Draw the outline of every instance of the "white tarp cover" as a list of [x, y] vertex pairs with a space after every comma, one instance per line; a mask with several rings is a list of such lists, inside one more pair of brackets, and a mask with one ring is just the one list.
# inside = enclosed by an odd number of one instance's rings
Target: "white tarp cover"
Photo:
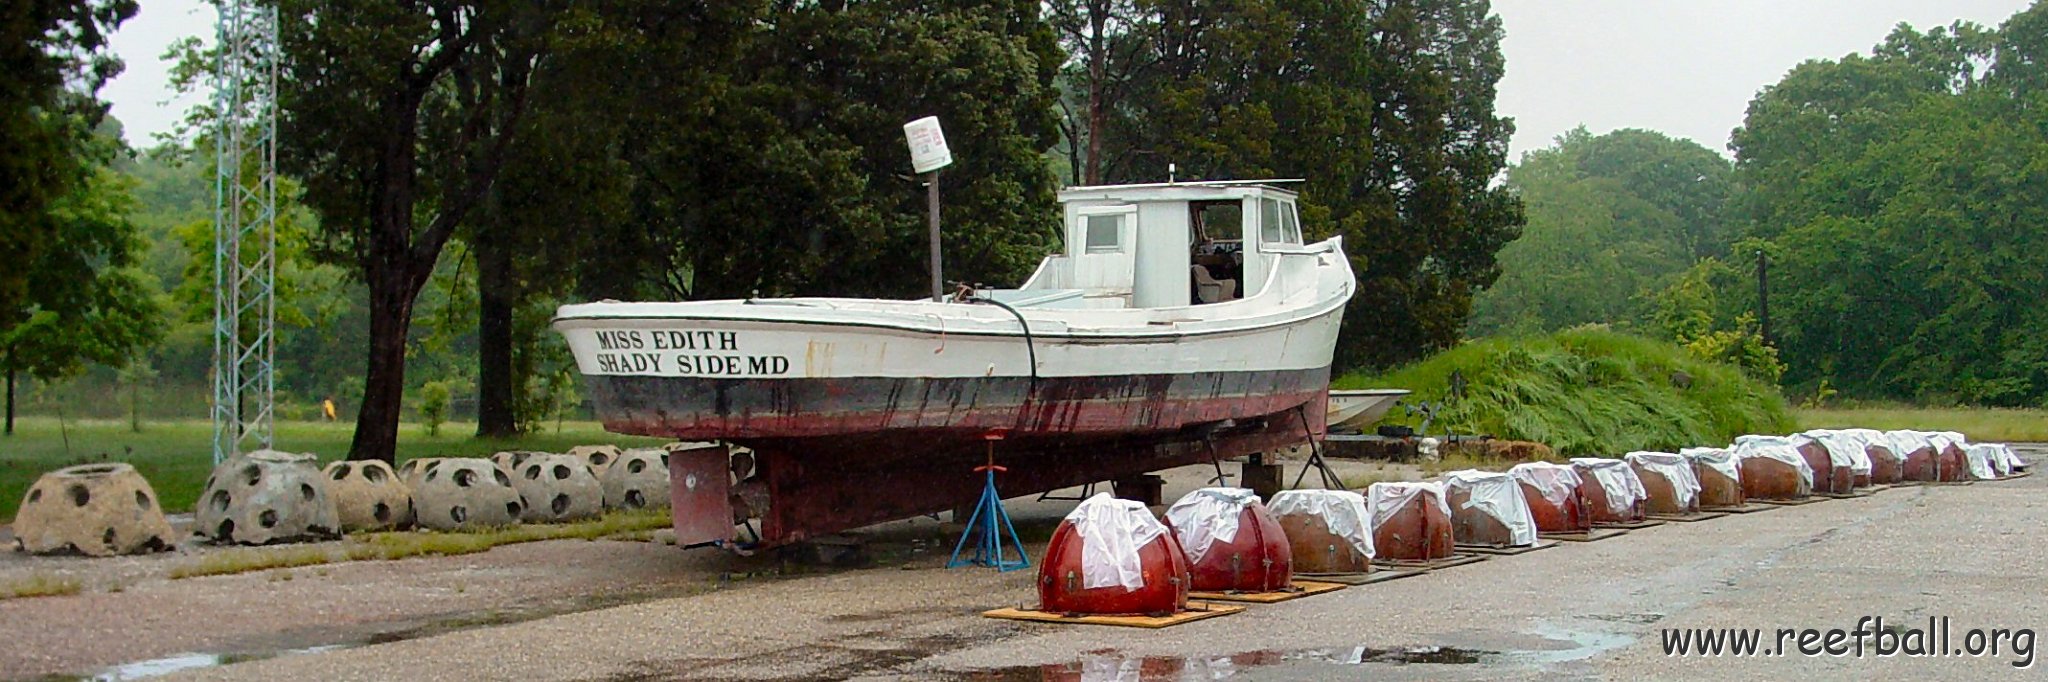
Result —
[[1873, 465], [1866, 452], [1864, 440], [1847, 431], [1833, 430], [1813, 430], [1803, 433], [1822, 444], [1829, 454], [1832, 466], [1848, 467], [1854, 475], [1869, 475]]
[[1368, 488], [1368, 506], [1372, 515], [1372, 528], [1377, 529], [1399, 512], [1402, 507], [1418, 496], [1428, 493], [1433, 495], [1434, 503], [1447, 518], [1452, 513], [1445, 499], [1445, 491], [1442, 483], [1430, 482], [1376, 482]]
[[1283, 491], [1275, 495], [1267, 510], [1277, 517], [1300, 514], [1320, 518], [1331, 533], [1346, 540], [1358, 552], [1369, 558], [1376, 556], [1371, 529], [1367, 522], [1369, 517], [1364, 496], [1352, 491], [1309, 489]]
[[1971, 474], [1974, 478], [1986, 480], [1998, 478], [2002, 474], [1999, 470], [2003, 462], [2003, 458], [1998, 451], [1999, 445], [1981, 444], [1970, 444], [1965, 449]]
[[1892, 445], [1891, 450], [1902, 460], [1915, 451], [1925, 448], [1939, 448], [1939, 446], [1931, 442], [1924, 433], [1910, 430], [1896, 430], [1883, 433]]
[[1695, 447], [1682, 449], [1679, 454], [1692, 462], [1704, 465], [1735, 481], [1740, 482], [1740, 473], [1738, 460], [1733, 451], [1727, 448]]
[[2016, 454], [2008, 444], [1994, 444], [2000, 454], [2002, 465], [2001, 473], [2008, 475], [2014, 473], [2025, 464]]
[[1868, 457], [1868, 447], [1875, 445], [1884, 448], [1893, 454], [1894, 458], [1902, 459], [1903, 453], [1898, 452], [1889, 438], [1882, 432], [1877, 430], [1864, 428], [1840, 429], [1840, 433], [1846, 434], [1853, 438], [1865, 448], [1865, 456]]
[[1537, 538], [1537, 529], [1527, 501], [1518, 482], [1509, 474], [1474, 470], [1463, 470], [1446, 473], [1446, 485], [1449, 490], [1466, 489], [1470, 494], [1463, 508], [1476, 509], [1496, 519], [1510, 530], [1512, 544], [1516, 546], [1534, 545]]
[[1085, 500], [1066, 516], [1083, 540], [1082, 560], [1084, 588], [1093, 589], [1120, 585], [1127, 591], [1134, 591], [1145, 586], [1139, 550], [1165, 534], [1167, 530], [1141, 502], [1118, 499], [1103, 491]]
[[1969, 444], [1963, 434], [1956, 432], [1920, 432], [1938, 450], [1944, 450], [1951, 444], [1967, 451]]
[[1243, 509], [1260, 502], [1258, 497], [1251, 489], [1220, 487], [1197, 489], [1184, 496], [1167, 510], [1166, 517], [1192, 563], [1199, 562], [1216, 541], [1227, 543], [1234, 541]]
[[1626, 454], [1625, 459], [1629, 464], [1661, 475], [1672, 484], [1677, 501], [1681, 507], [1692, 508], [1702, 487], [1689, 459], [1679, 454], [1639, 451]]
[[1636, 504], [1647, 497], [1647, 492], [1632, 468], [1624, 460], [1603, 458], [1571, 458], [1573, 465], [1586, 467], [1606, 494], [1609, 513], [1622, 514], [1630, 512]]
[[1581, 483], [1581, 479], [1574, 467], [1546, 462], [1526, 462], [1511, 467], [1509, 474], [1519, 482], [1531, 485], [1554, 507], [1563, 507]]
[[1815, 475], [1805, 458], [1798, 450], [1798, 444], [1808, 439], [1802, 437], [1796, 440], [1788, 437], [1750, 435], [1738, 437], [1734, 451], [1738, 458], [1762, 457], [1781, 461], [1794, 466], [1800, 474], [1808, 488], [1812, 487]]

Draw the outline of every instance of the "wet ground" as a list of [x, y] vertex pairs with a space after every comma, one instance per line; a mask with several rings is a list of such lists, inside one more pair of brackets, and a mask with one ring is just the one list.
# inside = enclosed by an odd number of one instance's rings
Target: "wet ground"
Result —
[[[1864, 614], [1898, 622], [1952, 615], [1956, 627], [2040, 628], [2048, 580], [2035, 569], [2048, 559], [2046, 475], [2012, 481], [1888, 490], [1872, 496], [1639, 530], [1617, 538], [1504, 557], [1406, 579], [1351, 588], [1161, 630], [1022, 623], [981, 618], [982, 609], [1032, 603], [1032, 573], [941, 568], [951, 543], [930, 520], [872, 529], [875, 568], [785, 568], [640, 543], [563, 541], [501, 548], [482, 555], [302, 568], [287, 582], [256, 575], [136, 583], [118, 592], [0, 601], [0, 677], [98, 673], [122, 679], [167, 672], [161, 679], [364, 679], [761, 680], [830, 679], [1040, 680], [1697, 678], [1856, 679], [1883, 677], [1974, 680], [2010, 673], [2013, 657], [1704, 659], [1664, 657], [1657, 632], [1667, 627], [1852, 628]], [[1028, 535], [1038, 534], [1072, 502], [1012, 501]], [[1169, 477], [1170, 495], [1203, 483], [1208, 471], [1190, 467]]]

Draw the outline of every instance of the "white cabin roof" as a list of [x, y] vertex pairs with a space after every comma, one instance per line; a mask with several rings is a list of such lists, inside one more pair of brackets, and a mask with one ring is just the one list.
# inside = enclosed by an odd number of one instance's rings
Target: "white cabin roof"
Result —
[[1250, 196], [1274, 196], [1291, 199], [1298, 196], [1298, 192], [1281, 188], [1277, 184], [1305, 182], [1298, 179], [1266, 179], [1264, 180], [1204, 181], [1069, 187], [1059, 193], [1058, 200], [1062, 202], [1087, 201], [1113, 201], [1136, 202], [1163, 201], [1197, 201], [1239, 199]]

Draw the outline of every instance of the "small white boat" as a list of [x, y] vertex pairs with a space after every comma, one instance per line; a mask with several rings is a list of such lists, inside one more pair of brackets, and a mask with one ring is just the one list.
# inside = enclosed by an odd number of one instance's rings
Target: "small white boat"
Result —
[[1401, 399], [1412, 393], [1407, 389], [1334, 389], [1329, 392], [1326, 421], [1330, 429], [1361, 429], [1378, 421]]
[[[982, 479], [964, 475], [982, 456], [984, 437], [1001, 435], [1006, 493], [1021, 494], [1132, 475], [1218, 456], [1227, 457], [1309, 439], [1322, 432], [1331, 360], [1342, 312], [1356, 284], [1339, 239], [1303, 244], [1294, 193], [1263, 180], [1070, 188], [1061, 193], [1067, 244], [1017, 289], [985, 290], [945, 301], [806, 298], [644, 303], [602, 302], [562, 306], [553, 323], [572, 349], [600, 419], [611, 431], [751, 446], [774, 507], [836, 505], [839, 511], [766, 513], [769, 542], [949, 508], [970, 496]], [[912, 495], [876, 490], [883, 480], [911, 488]]]

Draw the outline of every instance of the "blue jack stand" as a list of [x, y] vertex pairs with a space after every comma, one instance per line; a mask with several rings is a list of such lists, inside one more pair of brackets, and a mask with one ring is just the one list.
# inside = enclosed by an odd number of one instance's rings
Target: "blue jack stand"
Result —
[[[962, 535], [946, 566], [952, 568], [971, 564], [994, 568], [1003, 572], [1030, 567], [1028, 556], [1004, 508], [995, 483], [995, 474], [1006, 472], [1006, 468], [993, 464], [993, 442], [1003, 439], [1003, 431], [997, 430], [983, 435], [988, 445], [988, 463], [973, 470], [986, 474], [986, 484]], [[980, 535], [971, 559], [961, 559], [961, 553], [978, 530]], [[1004, 558], [1004, 534], [1016, 548], [1017, 558], [1013, 560]]]

